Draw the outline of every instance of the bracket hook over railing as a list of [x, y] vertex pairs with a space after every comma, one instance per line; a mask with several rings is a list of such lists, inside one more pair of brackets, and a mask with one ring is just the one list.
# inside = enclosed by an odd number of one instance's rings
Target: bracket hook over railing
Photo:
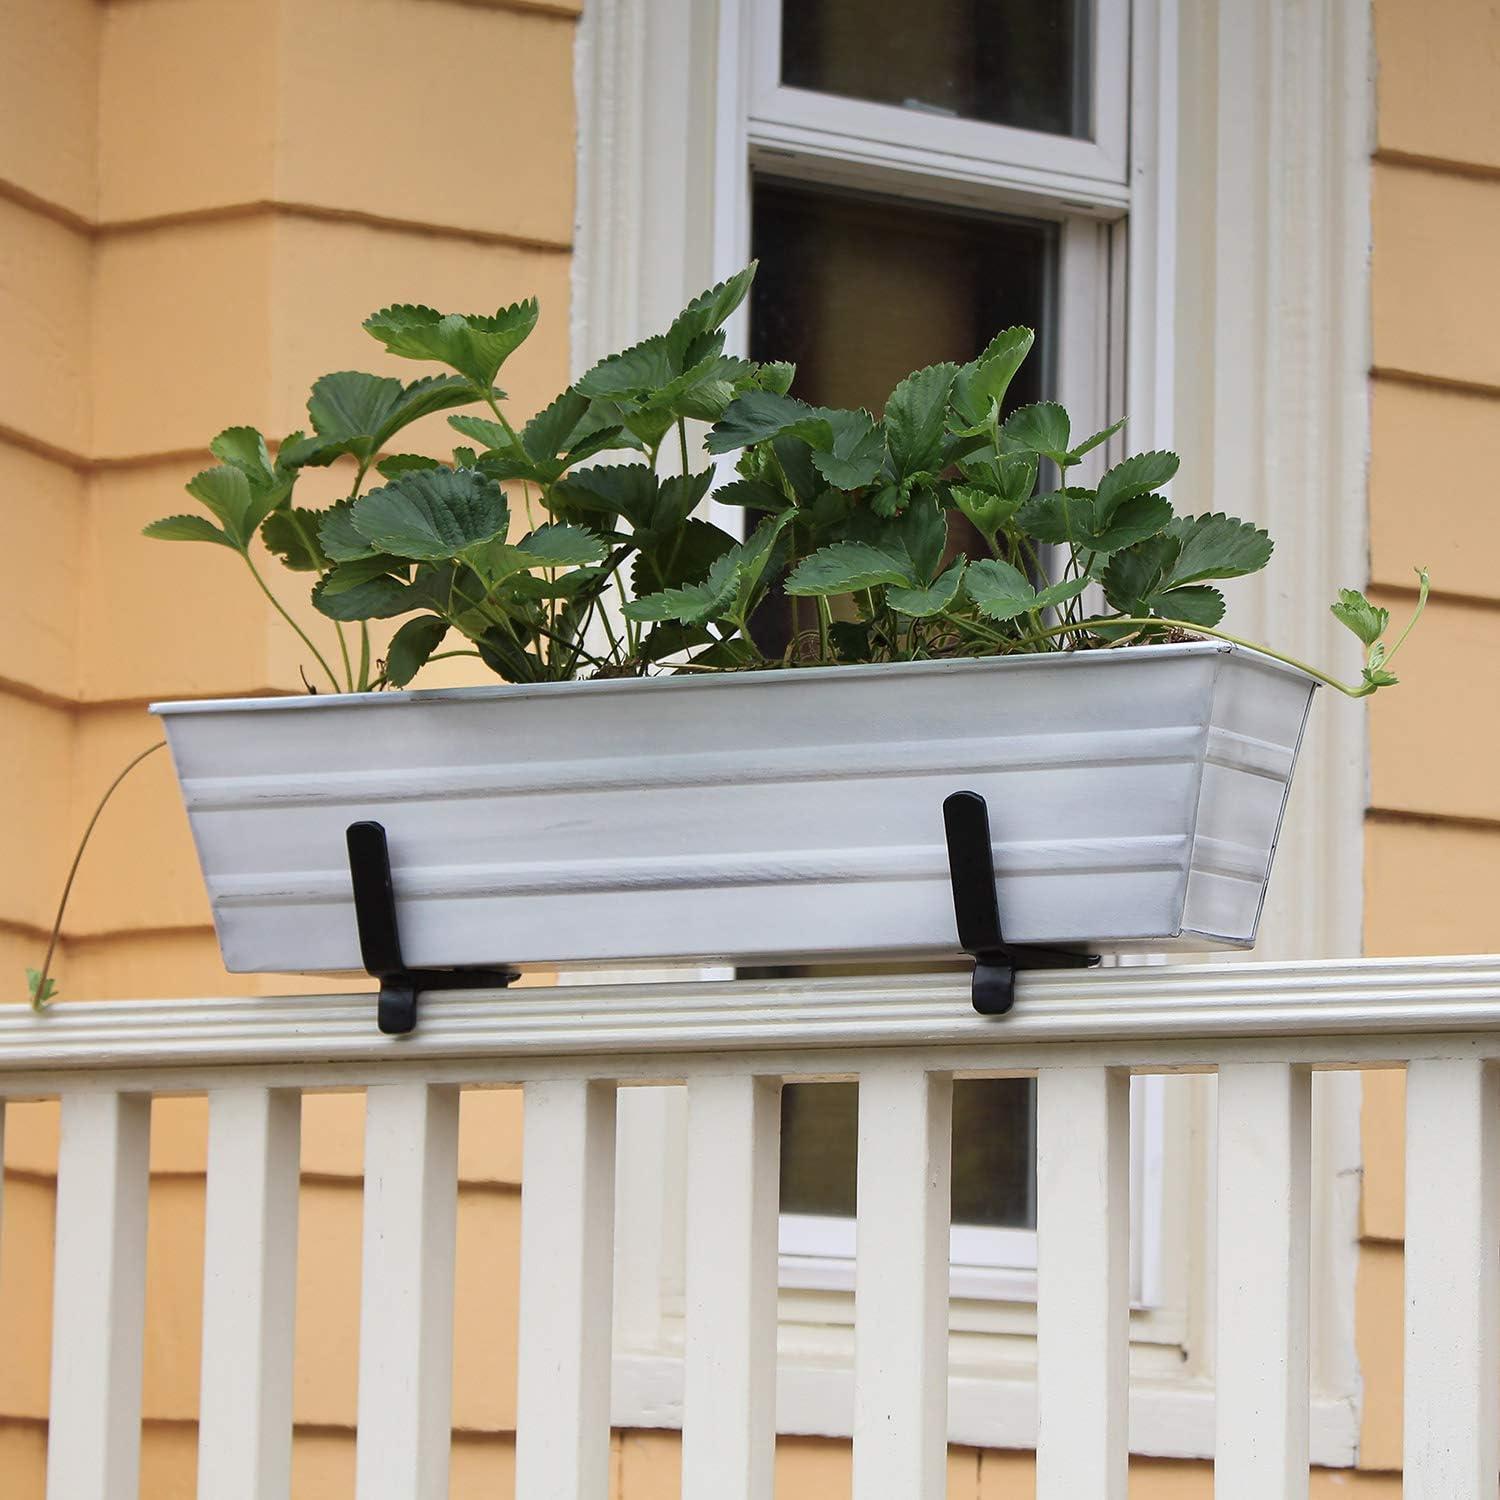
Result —
[[1099, 956], [1053, 947], [1007, 943], [1002, 933], [987, 804], [984, 797], [970, 789], [952, 793], [944, 801], [943, 810], [959, 944], [974, 960], [972, 1000], [975, 1011], [984, 1015], [1004, 1015], [1013, 1007], [1016, 972], [1027, 969], [1095, 966]]
[[377, 1015], [380, 1032], [390, 1035], [404, 1035], [416, 1028], [418, 992], [433, 989], [504, 988], [521, 976], [516, 968], [416, 969], [406, 966], [401, 950], [386, 831], [378, 821], [361, 821], [348, 826], [346, 840], [362, 961], [367, 971], [380, 982]]

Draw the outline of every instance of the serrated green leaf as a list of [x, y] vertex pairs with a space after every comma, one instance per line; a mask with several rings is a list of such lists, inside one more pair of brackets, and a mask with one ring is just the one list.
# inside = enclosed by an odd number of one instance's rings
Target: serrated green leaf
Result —
[[1014, 327], [1000, 332], [977, 359], [959, 368], [952, 390], [952, 404], [959, 416], [970, 424], [981, 424], [987, 420], [992, 409], [1002, 407], [1011, 382], [1032, 348], [1035, 336], [1030, 328]]
[[274, 478], [274, 469], [265, 440], [260, 431], [252, 426], [240, 426], [223, 430], [210, 442], [210, 450], [221, 462], [242, 470], [251, 480], [265, 484]]
[[1107, 600], [1113, 608], [1128, 616], [1151, 614], [1151, 601], [1166, 588], [1180, 551], [1180, 543], [1176, 537], [1160, 535], [1143, 539], [1115, 553], [1103, 571], [1101, 579]]
[[319, 580], [312, 591], [312, 599], [316, 608], [329, 618], [344, 622], [389, 618], [407, 612], [411, 607], [407, 584], [391, 577], [380, 576], [362, 581], [343, 591], [331, 591], [328, 583], [338, 575], [336, 570]]
[[1166, 528], [1166, 534], [1178, 541], [1181, 548], [1169, 581], [1175, 586], [1211, 579], [1226, 579], [1247, 575], [1264, 567], [1272, 555], [1273, 545], [1267, 533], [1247, 522], [1242, 522], [1219, 512], [1199, 516], [1175, 518]]
[[832, 430], [813, 408], [798, 400], [766, 390], [752, 389], [738, 396], [707, 436], [705, 447], [710, 454], [719, 454], [791, 433], [822, 439], [822, 447], [832, 447]]
[[1064, 490], [1049, 492], [1035, 496], [1020, 509], [1016, 517], [1017, 524], [1034, 538], [1047, 543], [1083, 545], [1085, 538], [1093, 536], [1095, 531], [1095, 515], [1092, 491], [1078, 487], [1070, 487]]
[[672, 331], [680, 337], [687, 335], [696, 337], [719, 329], [742, 303], [752, 285], [759, 262], [753, 261], [737, 273], [694, 297], [673, 322]]
[[739, 548], [732, 548], [713, 563], [703, 583], [669, 588], [652, 595], [626, 602], [622, 608], [625, 616], [638, 621], [674, 620], [684, 624], [695, 624], [717, 617], [734, 598], [738, 587], [740, 573]]
[[354, 503], [350, 515], [355, 529], [376, 549], [400, 557], [432, 561], [454, 558], [466, 549], [503, 536], [510, 520], [504, 496], [497, 483], [475, 470], [438, 469], [407, 474], [380, 489], [369, 492]]
[[448, 423], [455, 431], [479, 444], [484, 448], [510, 453], [514, 450], [510, 436], [501, 424], [493, 419], [467, 414], [454, 414], [447, 418]]
[[965, 560], [960, 558], [932, 583], [920, 588], [911, 589], [897, 586], [887, 586], [884, 598], [890, 607], [903, 614], [919, 618], [929, 617], [947, 609], [956, 596], [965, 570]]
[[365, 320], [363, 327], [395, 356], [444, 362], [481, 388], [492, 385], [502, 364], [529, 335], [536, 323], [539, 310], [535, 298], [498, 309], [494, 316], [445, 314], [421, 305], [399, 304], [382, 309]]
[[554, 512], [560, 513], [568, 509], [612, 519], [622, 515], [635, 527], [647, 526], [656, 507], [659, 481], [649, 466], [643, 464], [596, 465], [574, 472], [554, 486], [551, 492]]
[[950, 393], [957, 375], [957, 366], [951, 363], [941, 363], [914, 372], [899, 383], [888, 398], [882, 419], [888, 449], [897, 475], [903, 479], [919, 473], [937, 472], [943, 467], [947, 451], [946, 412]]
[[606, 575], [604, 569], [592, 567], [580, 567], [551, 579], [529, 573], [515, 573], [504, 580], [501, 590], [502, 595], [523, 603], [558, 598], [573, 598], [594, 588]]
[[778, 394], [787, 394], [795, 377], [796, 365], [789, 362], [773, 361], [759, 364], [754, 378], [757, 385], [763, 389]]
[[251, 487], [243, 471], [233, 466], [222, 465], [198, 472], [185, 486], [187, 492], [209, 509], [231, 537], [242, 544], [245, 539], [243, 522], [251, 503]]
[[[347, 592], [373, 579], [404, 571], [409, 565], [386, 554], [378, 554], [374, 556], [337, 564], [321, 582], [323, 598], [332, 598]], [[406, 580], [403, 576], [400, 580], [405, 585]]]
[[313, 384], [307, 410], [318, 438], [299, 462], [325, 466], [345, 451], [367, 464], [394, 434], [422, 417], [479, 399], [472, 382], [458, 376], [431, 376], [404, 385], [398, 380], [357, 371], [342, 371], [323, 376]]
[[1068, 466], [1076, 464], [1088, 453], [1106, 441], [1125, 426], [1125, 419], [1121, 418], [1088, 438], [1070, 450], [1066, 456]]
[[1385, 632], [1389, 624], [1389, 611], [1370, 602], [1360, 590], [1346, 588], [1340, 591], [1338, 600], [1330, 606], [1331, 612], [1367, 646], [1373, 645]]
[[793, 504], [780, 489], [759, 480], [747, 479], [736, 479], [713, 491], [713, 499], [718, 503], [758, 510], [776, 512], [787, 509]]
[[1068, 442], [1070, 431], [1070, 420], [1065, 408], [1053, 402], [1039, 402], [1018, 409], [1005, 420], [1002, 431], [1011, 449], [1042, 455], [1061, 465], [1069, 461]]
[[287, 506], [272, 512], [261, 525], [261, 538], [267, 549], [280, 558], [285, 566], [294, 571], [324, 571], [332, 562], [321, 545], [318, 530], [329, 512]]
[[694, 517], [688, 519], [674, 535], [655, 539], [657, 544], [638, 553], [631, 570], [632, 589], [636, 597], [644, 597], [665, 589], [693, 584], [704, 579], [714, 562], [737, 545], [736, 539], [713, 523]]
[[57, 993], [57, 983], [50, 975], [44, 979], [40, 970], [28, 966], [26, 970], [28, 997], [34, 1009], [42, 1009]]
[[1033, 585], [1020, 570], [1002, 559], [984, 559], [970, 564], [964, 578], [965, 591], [981, 613], [999, 622], [1012, 619], [1038, 607], [1037, 593]]
[[516, 545], [516, 550], [533, 559], [535, 566], [573, 566], [600, 561], [607, 555], [608, 548], [605, 542], [588, 530], [572, 525], [554, 523], [539, 527]]
[[589, 409], [590, 399], [575, 388], [568, 388], [531, 418], [520, 433], [521, 444], [527, 455], [537, 462], [554, 459], [566, 451], [573, 434]]
[[334, 561], [351, 561], [372, 556], [377, 550], [355, 526], [351, 513], [354, 502], [345, 500], [337, 503], [324, 514], [319, 526], [319, 542], [326, 555]]
[[156, 539], [166, 540], [212, 542], [225, 546], [237, 551], [241, 549], [226, 533], [206, 518], [198, 515], [185, 514], [167, 517], [148, 524], [143, 530], [143, 535]]
[[1080, 577], [1059, 581], [1038, 591], [1034, 603], [1034, 608], [1049, 608], [1067, 602], [1081, 595], [1094, 580], [1090, 575], [1086, 574]]
[[1225, 612], [1225, 601], [1222, 593], [1208, 585], [1199, 584], [1176, 588], [1154, 596], [1151, 602], [1151, 612], [1162, 617], [1211, 628], [1218, 624]]
[[1107, 555], [1163, 530], [1173, 518], [1172, 505], [1163, 497], [1155, 494], [1134, 497], [1119, 504], [1107, 524], [1089, 534], [1083, 543], [1086, 549], [1102, 555]]
[[387, 679], [395, 688], [404, 688], [428, 661], [448, 632], [449, 622], [437, 615], [422, 615], [404, 623], [392, 638], [386, 654], [385, 669]]
[[838, 421], [829, 420], [832, 431], [832, 447], [828, 450], [814, 450], [812, 457], [813, 465], [829, 484], [841, 490], [850, 491], [871, 484], [884, 472], [885, 438], [882, 428], [876, 425], [866, 412], [838, 412]]
[[898, 530], [902, 545], [913, 566], [915, 580], [922, 584], [931, 581], [937, 574], [947, 542], [947, 518], [936, 498], [931, 492], [923, 492], [907, 506], [900, 518]]
[[412, 454], [397, 454], [386, 457], [375, 464], [376, 471], [387, 479], [393, 479], [402, 474], [420, 470], [444, 467], [441, 461], [424, 455]]
[[1100, 480], [1097, 488], [1096, 511], [1100, 522], [1108, 522], [1117, 507], [1125, 501], [1157, 490], [1174, 476], [1179, 466], [1177, 454], [1163, 451], [1156, 451], [1133, 455], [1110, 469]]
[[862, 542], [849, 541], [830, 544], [804, 559], [787, 578], [784, 587], [786, 594], [797, 596], [833, 595], [883, 585], [913, 588], [918, 586], [911, 559], [903, 553]]

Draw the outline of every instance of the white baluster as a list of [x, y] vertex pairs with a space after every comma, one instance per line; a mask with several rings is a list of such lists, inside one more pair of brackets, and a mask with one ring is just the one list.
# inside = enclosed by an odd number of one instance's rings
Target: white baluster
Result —
[[1495, 1500], [1500, 1462], [1500, 1335], [1497, 1324], [1497, 1258], [1500, 1254], [1500, 1218], [1497, 1214], [1497, 1175], [1500, 1169], [1500, 1112], [1495, 1071], [1478, 1059], [1412, 1061], [1406, 1073], [1407, 1142], [1405, 1258], [1406, 1313], [1404, 1411], [1404, 1494], [1408, 1500]]
[[1306, 1500], [1309, 1489], [1309, 1321], [1311, 1122], [1311, 1076], [1309, 1071], [1284, 1063], [1251, 1063], [1222, 1066], [1218, 1078], [1218, 1258], [1215, 1500]]
[[528, 1500], [604, 1500], [608, 1494], [616, 1090], [612, 1084], [579, 1080], [531, 1082], [525, 1088], [515, 1494]]
[[356, 1484], [358, 1500], [447, 1500], [451, 1418], [454, 1261], [456, 1231], [458, 1090], [419, 1082], [373, 1086], [367, 1091], [366, 1110]]
[[859, 1093], [855, 1383], [853, 1486], [854, 1500], [941, 1500], [946, 1488], [948, 1252], [949, 1243], [952, 1079], [948, 1074], [926, 1073], [916, 1063], [877, 1065], [861, 1075]]
[[135, 1500], [138, 1495], [149, 1170], [150, 1097], [101, 1091], [65, 1095], [62, 1104], [55, 1239], [52, 1377], [49, 1412], [47, 1488], [48, 1500]]
[[1037, 1080], [1038, 1395], [1037, 1500], [1126, 1500], [1128, 1477], [1130, 1131], [1128, 1075], [1100, 1067], [1062, 1067], [1043, 1070]]
[[285, 1500], [291, 1481], [293, 1347], [296, 1282], [301, 1099], [297, 1091], [250, 1086], [214, 1090], [210, 1095], [204, 1262], [202, 1357], [198, 1455], [198, 1500]]
[[698, 1077], [689, 1082], [684, 1393], [682, 1492], [685, 1500], [770, 1500], [773, 1485], [777, 1306], [780, 1080], [739, 1075]]

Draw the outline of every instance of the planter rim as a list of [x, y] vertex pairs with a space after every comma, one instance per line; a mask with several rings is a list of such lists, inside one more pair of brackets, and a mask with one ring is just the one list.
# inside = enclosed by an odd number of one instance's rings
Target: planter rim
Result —
[[1319, 685], [1309, 674], [1254, 649], [1227, 642], [1206, 640], [1122, 647], [914, 661], [695, 673], [665, 673], [659, 676], [598, 678], [538, 683], [502, 683], [460, 687], [337, 694], [289, 694], [274, 696], [173, 700], [150, 703], [149, 712], [156, 715], [264, 711], [302, 711], [328, 707], [375, 704], [421, 704], [492, 699], [518, 699], [566, 693], [598, 694], [680, 691], [689, 684], [699, 689], [735, 684], [844, 679], [853, 673], [899, 678], [912, 675], [964, 675], [978, 671], [1063, 668], [1110, 659], [1150, 660], [1220, 654], [1241, 656], [1261, 667]]

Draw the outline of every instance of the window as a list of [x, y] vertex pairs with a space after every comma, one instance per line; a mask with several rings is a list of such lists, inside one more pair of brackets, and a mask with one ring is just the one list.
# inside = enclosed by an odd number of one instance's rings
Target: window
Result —
[[[876, 0], [756, 0], [747, 13], [754, 80], [745, 154], [749, 252], [760, 262], [744, 342], [751, 358], [794, 361], [793, 394], [815, 405], [880, 409], [894, 384], [912, 368], [974, 358], [998, 330], [1021, 323], [1039, 330], [1039, 345], [1010, 392], [1010, 405], [1067, 398], [1083, 431], [1105, 425], [1120, 363], [1111, 359], [1111, 258], [1120, 234], [1097, 216], [1118, 214], [1124, 79], [1101, 76], [1121, 66], [1120, 6], [1077, 0], [1047, 8], [1006, 0], [937, 0], [930, 6], [891, 6]], [[1026, 1296], [1035, 1266], [1032, 1087], [1026, 1080], [961, 1080], [955, 1094], [953, 1245], [956, 1289], [973, 1296]], [[846, 1291], [852, 1284], [856, 1090], [847, 1084], [791, 1084], [783, 1098], [783, 1286]], [[768, 601], [759, 634], [772, 649], [788, 640], [796, 620], [793, 600]], [[997, 180], [1007, 172], [1055, 178], [1048, 192], [1036, 180], [1024, 195]], [[1097, 202], [1080, 204], [1072, 174], [1098, 174]], [[942, 157], [942, 181], [929, 171]]]
[[[1247, 6], [1226, 0], [1057, 0], [1048, 8], [943, 0], [907, 9], [932, 30], [915, 41], [877, 0], [799, 0], [782, 8], [758, 0], [588, 0], [580, 26], [578, 224], [573, 257], [573, 369], [662, 328], [689, 295], [745, 263], [771, 194], [800, 194], [822, 213], [929, 214], [999, 225], [1046, 225], [1053, 236], [1050, 345], [1038, 374], [1081, 422], [1129, 412], [1131, 449], [1178, 446], [1187, 458], [1177, 492], [1185, 504], [1252, 516], [1296, 548], [1298, 586], [1314, 601], [1360, 573], [1368, 402], [1368, 142], [1373, 120], [1368, 6]], [[1139, 1283], [1132, 1320], [1132, 1449], [1161, 1456], [1204, 1457], [1213, 1452], [1212, 1284], [1214, 1107], [1211, 1078], [1138, 1079], [1133, 1209]], [[681, 1421], [683, 1091], [632, 1087], [621, 1094], [614, 1409], [617, 1425], [673, 1428]], [[1328, 715], [1302, 748], [1304, 796], [1288, 812], [1257, 958], [1358, 952], [1359, 890], [1331, 874], [1361, 859], [1363, 720]], [[1312, 1428], [1315, 1463], [1354, 1462], [1360, 1421], [1352, 1326], [1358, 1216], [1359, 1080], [1341, 1073], [1318, 1078]], [[956, 1256], [948, 1434], [953, 1442], [1024, 1449], [1032, 1443], [1034, 1324], [1020, 1255], [976, 1275]], [[848, 1436], [852, 1417], [849, 1291], [786, 1286], [782, 1299], [777, 1423], [782, 1431]], [[1281, 583], [1247, 579], [1238, 606], [1250, 632], [1272, 617], [1313, 657], [1336, 650], [1336, 629], [1320, 606], [1289, 615]], [[1044, 80], [1024, 98], [997, 73], [997, 36], [1070, 59], [1072, 74], [1031, 64], [1010, 76]], [[887, 60], [861, 70], [848, 53], [863, 30]], [[1034, 8], [1061, 30], [1020, 38]], [[978, 32], [987, 62], [953, 44]], [[756, 335], [747, 309], [738, 324], [742, 352]]]

